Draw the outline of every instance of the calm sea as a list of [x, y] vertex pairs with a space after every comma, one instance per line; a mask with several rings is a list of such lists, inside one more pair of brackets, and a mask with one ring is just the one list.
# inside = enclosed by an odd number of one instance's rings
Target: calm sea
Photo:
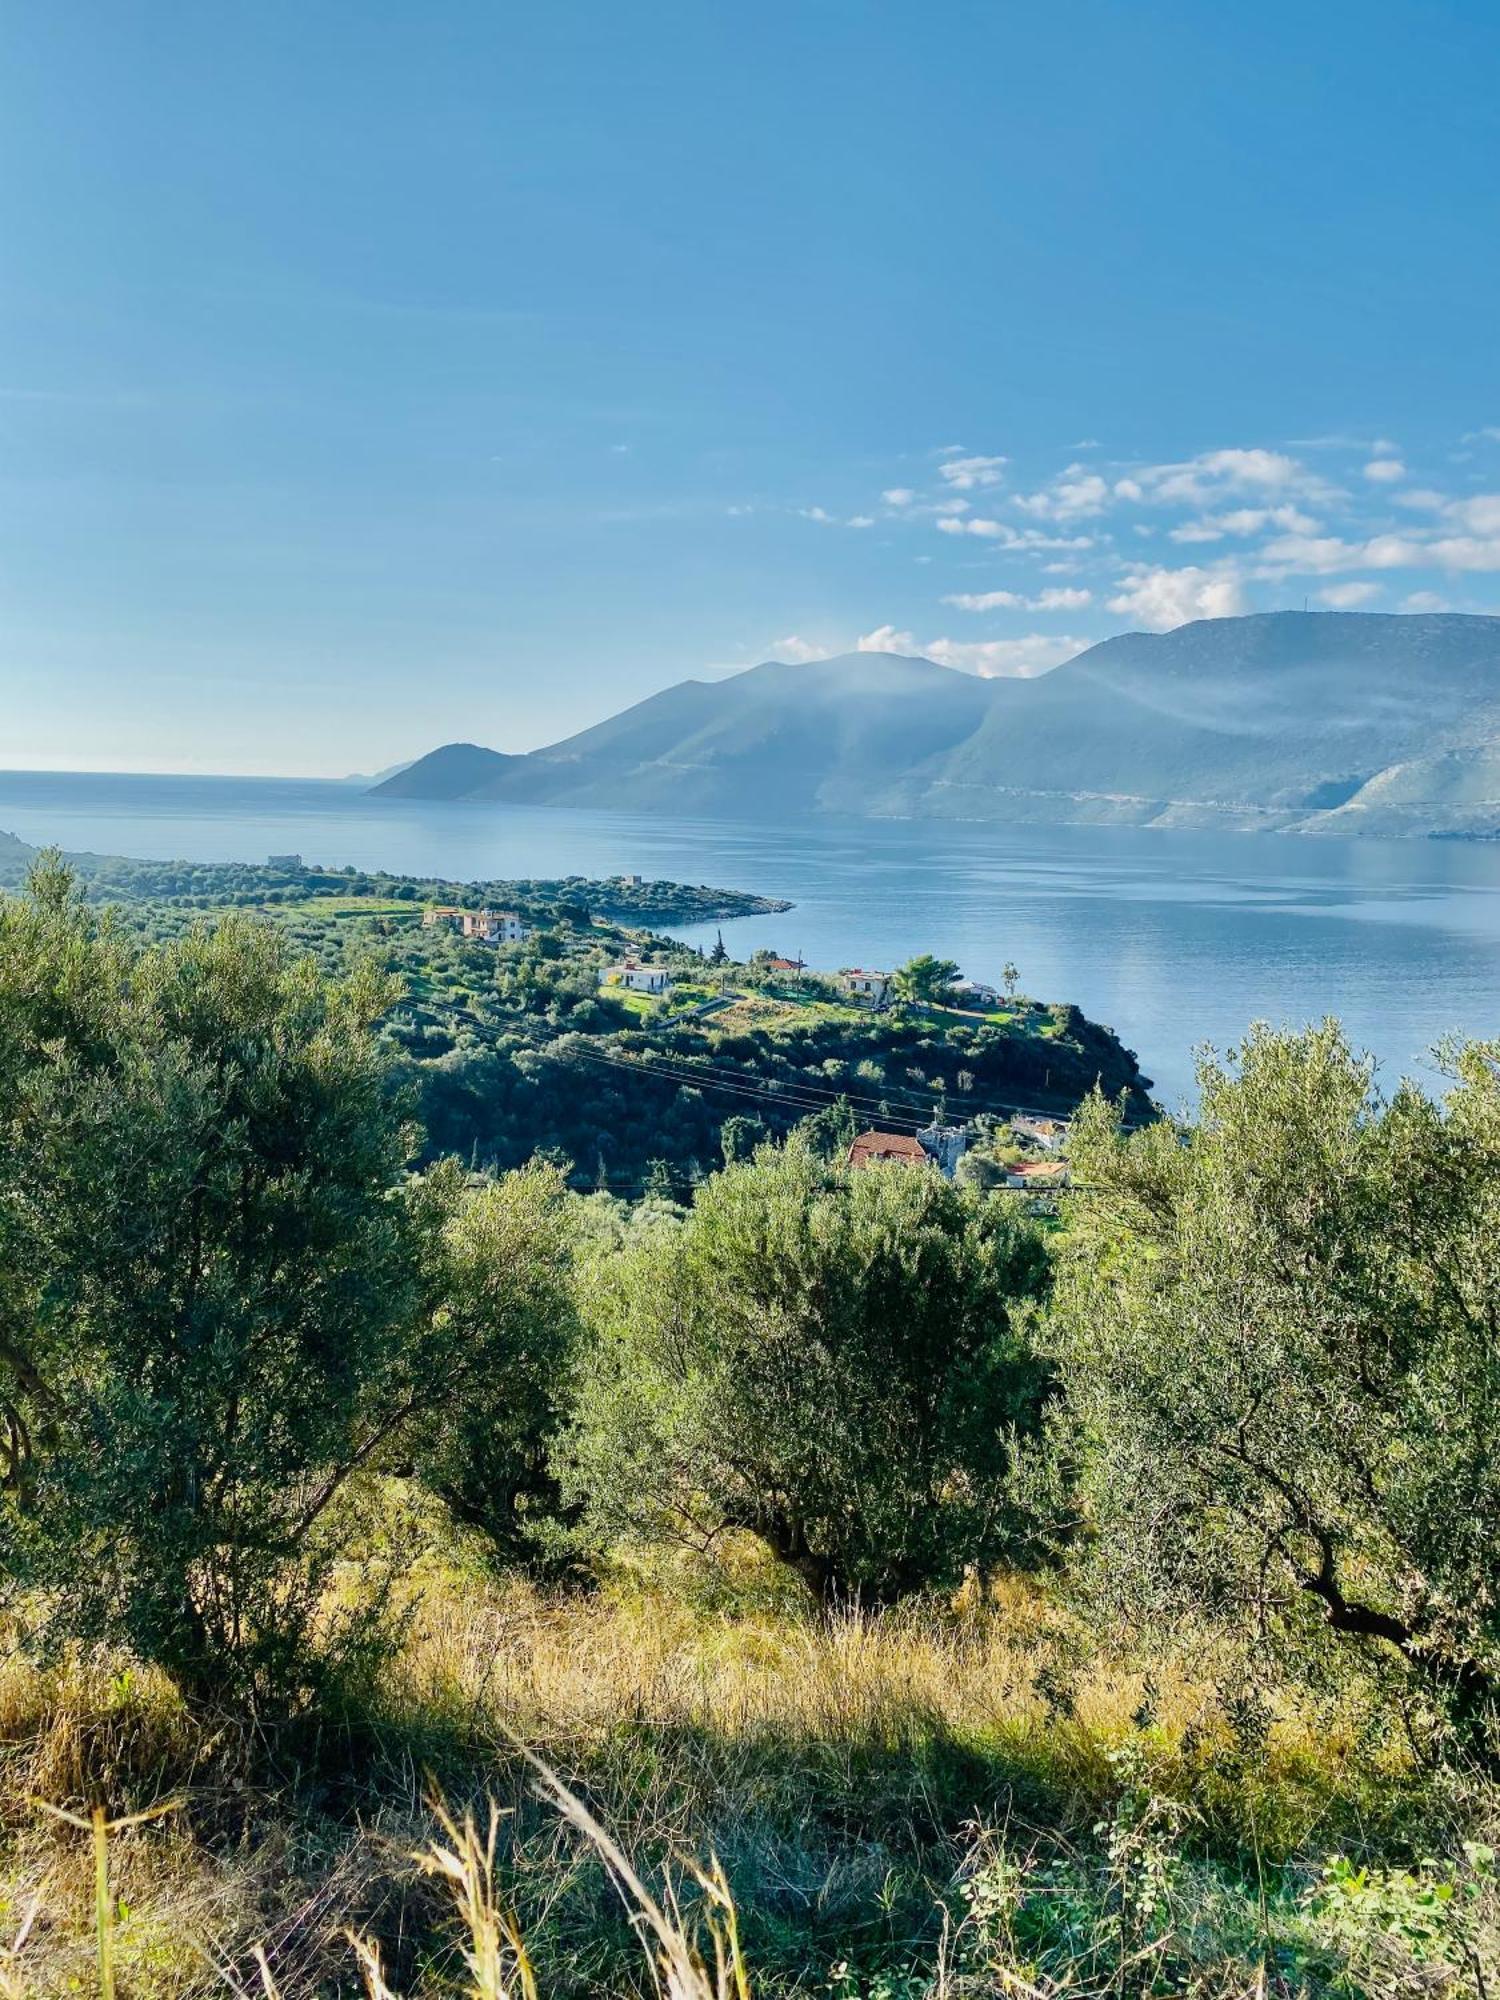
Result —
[[[1013, 959], [1028, 991], [1075, 1000], [1134, 1047], [1168, 1105], [1190, 1100], [1195, 1045], [1229, 1045], [1252, 1019], [1299, 1023], [1333, 1012], [1381, 1062], [1384, 1075], [1436, 1076], [1427, 1053], [1443, 1034], [1500, 1035], [1500, 846], [1151, 832], [1134, 829], [1004, 827], [826, 820], [761, 825], [511, 806], [370, 800], [356, 788], [321, 782], [0, 772], [0, 826], [31, 842], [153, 858], [250, 859], [293, 849], [310, 861], [461, 878], [631, 873], [750, 889], [794, 901], [793, 912], [723, 926], [736, 956], [763, 944], [821, 965], [889, 966], [924, 948], [957, 959], [971, 976], [993, 979]], [[694, 943], [713, 939], [712, 925], [682, 932]]]

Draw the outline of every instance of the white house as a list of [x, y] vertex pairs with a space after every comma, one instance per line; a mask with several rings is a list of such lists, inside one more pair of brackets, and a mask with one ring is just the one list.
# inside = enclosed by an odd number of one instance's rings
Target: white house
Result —
[[531, 928], [514, 911], [483, 911], [475, 914], [480, 921], [474, 933], [482, 937], [485, 942], [495, 944], [509, 944], [525, 941], [531, 934]]
[[496, 945], [522, 942], [532, 934], [532, 928], [514, 911], [475, 910], [453, 906], [430, 906], [423, 914], [423, 927], [432, 928], [442, 925], [457, 926], [465, 938]]
[[645, 965], [633, 960], [627, 960], [618, 964], [602, 967], [599, 974], [600, 987], [620, 987], [654, 996], [661, 996], [671, 990], [672, 974], [669, 967], [658, 965]]
[[1000, 996], [997, 989], [983, 982], [967, 978], [961, 978], [954, 981], [949, 991], [959, 1006], [992, 1007], [999, 1003]]
[[838, 974], [839, 985], [846, 994], [853, 998], [878, 1006], [883, 1005], [889, 994], [891, 979], [890, 973], [859, 968], [843, 968]]

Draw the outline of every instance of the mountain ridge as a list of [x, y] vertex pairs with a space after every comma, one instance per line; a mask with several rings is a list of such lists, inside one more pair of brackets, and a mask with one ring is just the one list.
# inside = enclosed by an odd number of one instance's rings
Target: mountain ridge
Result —
[[919, 656], [859, 652], [803, 665], [769, 660], [722, 681], [684, 680], [544, 748], [519, 756], [466, 745], [443, 745], [373, 790], [375, 795], [481, 799], [741, 817], [810, 812], [1006, 822], [1077, 821], [1311, 832], [1492, 834], [1500, 825], [1500, 618], [1480, 615], [1280, 612], [1195, 622], [1165, 634], [1119, 633], [1036, 679], [980, 679]]

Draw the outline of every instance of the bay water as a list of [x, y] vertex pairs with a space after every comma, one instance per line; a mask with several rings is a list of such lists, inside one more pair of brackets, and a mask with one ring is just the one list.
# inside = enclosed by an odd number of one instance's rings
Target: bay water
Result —
[[[764, 824], [495, 804], [376, 799], [353, 785], [300, 780], [23, 772], [0, 774], [0, 826], [33, 843], [159, 859], [251, 860], [295, 850], [310, 862], [460, 879], [635, 874], [746, 889], [792, 901], [791, 912], [723, 924], [726, 944], [737, 957], [762, 944], [820, 967], [889, 967], [923, 950], [956, 959], [968, 975], [997, 983], [1008, 960], [1018, 966], [1022, 989], [1048, 999], [1068, 999], [1121, 1033], [1169, 1107], [1191, 1104], [1195, 1045], [1230, 1046], [1253, 1019], [1296, 1024], [1334, 1013], [1380, 1063], [1383, 1082], [1408, 1073], [1437, 1084], [1431, 1048], [1447, 1033], [1500, 1036], [1500, 844], [1162, 832], [1132, 828], [1010, 826], [813, 818]], [[680, 931], [693, 944], [712, 944], [716, 924]]]

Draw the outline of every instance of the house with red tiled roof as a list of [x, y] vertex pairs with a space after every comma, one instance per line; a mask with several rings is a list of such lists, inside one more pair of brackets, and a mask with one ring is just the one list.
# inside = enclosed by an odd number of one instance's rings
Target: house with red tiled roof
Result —
[[883, 1132], [872, 1129], [858, 1135], [851, 1144], [846, 1163], [852, 1168], [864, 1168], [891, 1163], [906, 1165], [925, 1166], [932, 1164], [929, 1154], [918, 1139], [912, 1135]]

